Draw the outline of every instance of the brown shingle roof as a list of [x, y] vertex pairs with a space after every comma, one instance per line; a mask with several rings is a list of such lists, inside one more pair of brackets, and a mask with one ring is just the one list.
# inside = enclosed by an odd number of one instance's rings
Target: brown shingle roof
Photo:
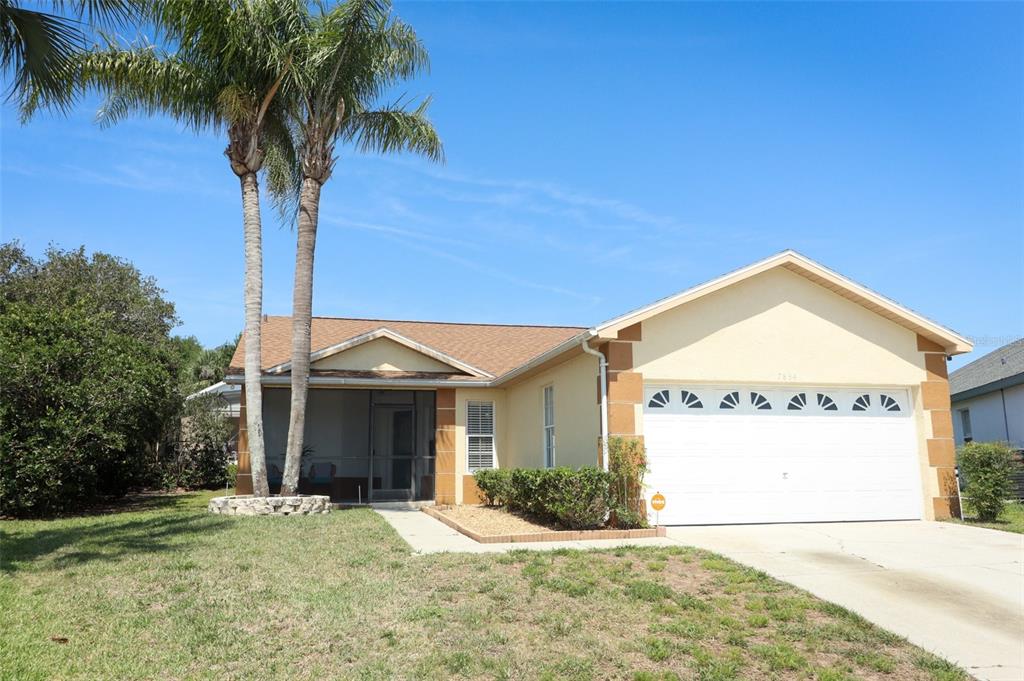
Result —
[[[583, 332], [584, 327], [567, 327], [476, 324], [314, 317], [312, 321], [311, 340], [311, 351], [315, 352], [378, 329], [385, 328], [496, 376], [500, 376], [526, 363], [535, 357]], [[262, 325], [262, 369], [267, 369], [291, 360], [291, 317], [269, 316], [264, 318]], [[244, 337], [236, 349], [230, 365], [231, 373], [241, 372], [244, 364]]]

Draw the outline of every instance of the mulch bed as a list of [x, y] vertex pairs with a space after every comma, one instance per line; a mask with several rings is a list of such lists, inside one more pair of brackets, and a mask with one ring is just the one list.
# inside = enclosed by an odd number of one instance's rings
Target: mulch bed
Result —
[[522, 542], [641, 538], [665, 536], [664, 527], [630, 530], [610, 528], [590, 530], [569, 530], [556, 524], [552, 525], [532, 517], [510, 512], [501, 507], [463, 505], [459, 506], [425, 506], [422, 510], [460, 532], [481, 543], [517, 543]]

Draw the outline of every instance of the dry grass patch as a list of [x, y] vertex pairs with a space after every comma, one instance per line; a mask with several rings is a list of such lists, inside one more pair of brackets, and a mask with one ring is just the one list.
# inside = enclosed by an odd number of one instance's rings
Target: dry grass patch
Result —
[[0, 577], [0, 677], [14, 679], [270, 678], [309, 679], [725, 679], [740, 678], [849, 679], [965, 679], [961, 671], [848, 612], [730, 561], [693, 549], [679, 547], [493, 554], [415, 556], [376, 513], [362, 509], [306, 518], [222, 518], [203, 512], [207, 495], [192, 495], [155, 510], [46, 522], [3, 523], [3, 573]]

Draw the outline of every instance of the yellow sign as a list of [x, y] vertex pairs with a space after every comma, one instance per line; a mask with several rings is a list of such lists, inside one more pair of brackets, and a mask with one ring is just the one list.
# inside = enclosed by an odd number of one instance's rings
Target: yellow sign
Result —
[[656, 511], [659, 511], [664, 509], [666, 502], [665, 497], [660, 493], [655, 493], [651, 498], [650, 504], [652, 509]]

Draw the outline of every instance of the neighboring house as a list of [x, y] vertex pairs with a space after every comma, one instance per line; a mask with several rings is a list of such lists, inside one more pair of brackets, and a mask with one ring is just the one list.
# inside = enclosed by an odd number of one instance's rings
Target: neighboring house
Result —
[[[946, 358], [972, 349], [967, 339], [794, 252], [787, 251], [591, 328], [466, 324], [315, 317], [302, 487], [344, 500], [433, 500], [439, 503], [474, 503], [479, 501], [471, 473], [478, 468], [600, 465], [602, 435], [644, 439], [648, 454], [647, 493], [661, 492], [668, 500], [659, 520], [668, 524], [946, 518], [957, 504]], [[265, 317], [263, 325], [264, 430], [271, 478], [283, 467], [289, 404], [290, 317]], [[241, 434], [238, 493], [252, 491], [244, 429]], [[244, 349], [238, 346], [226, 381], [241, 384]]]
[[1024, 449], [1024, 338], [1014, 341], [954, 371], [949, 377], [955, 437], [958, 445], [972, 441], [1004, 441], [1019, 449]]
[[[233, 425], [233, 434], [228, 444], [229, 463], [237, 463], [237, 451], [239, 420], [241, 406], [241, 385], [228, 383], [220, 381], [196, 392], [187, 396], [185, 400], [191, 400], [198, 397], [211, 396], [218, 396], [214, 408]], [[182, 425], [187, 427], [187, 423]]]

